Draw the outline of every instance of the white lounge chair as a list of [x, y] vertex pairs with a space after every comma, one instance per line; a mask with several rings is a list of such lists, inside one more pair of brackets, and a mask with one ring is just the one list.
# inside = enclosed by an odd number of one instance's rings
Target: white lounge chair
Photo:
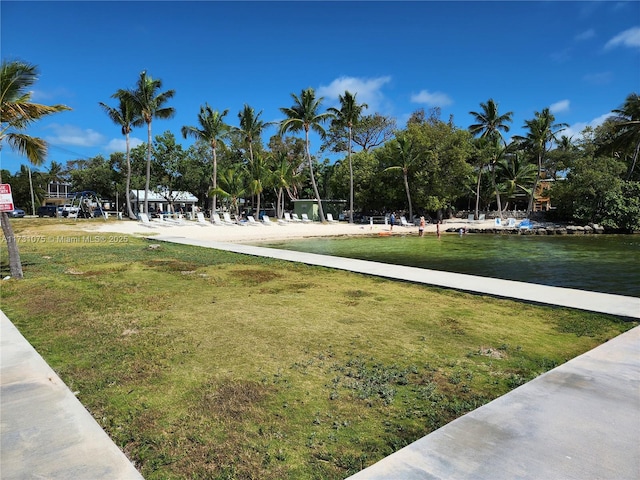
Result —
[[298, 216], [296, 213], [291, 214], [285, 213], [285, 217], [286, 219], [288, 214], [289, 216], [289, 217], [292, 222], [300, 222], [302, 221]]
[[207, 226], [211, 226], [211, 223], [206, 220], [203, 213], [201, 212], [197, 212], [196, 217], [196, 222], [198, 225]]
[[153, 228], [156, 226], [152, 224], [148, 216], [148, 214], [144, 213], [140, 213], [139, 212], [138, 217], [140, 221], [143, 225], [148, 227]]
[[511, 217], [507, 219], [507, 226], [510, 228], [515, 228], [516, 224], [516, 219], [512, 217]]
[[229, 213], [228, 212], [224, 212], [223, 215], [223, 222], [228, 225], [237, 225], [237, 223], [232, 220]]
[[264, 224], [270, 226], [274, 225], [274, 222], [271, 221], [269, 217], [265, 213], [262, 218], [263, 225]]
[[306, 213], [302, 213], [301, 216], [302, 222], [307, 223], [313, 221], [309, 219], [307, 214]]
[[212, 216], [212, 223], [215, 225], [223, 226], [226, 225], [222, 220], [220, 217], [220, 215], [216, 213], [213, 213]]
[[401, 226], [406, 227], [414, 227], [414, 225], [408, 222], [406, 218], [407, 217], [401, 216], [400, 221]]
[[248, 225], [255, 226], [261, 226], [261, 224], [260, 223], [256, 221], [254, 217], [250, 215], [247, 216], [247, 221]]
[[496, 228], [497, 227], [502, 227], [502, 219], [500, 217], [496, 217], [494, 220]]
[[327, 213], [326, 216], [327, 221], [330, 223], [338, 223], [338, 221], [334, 219], [331, 213]]

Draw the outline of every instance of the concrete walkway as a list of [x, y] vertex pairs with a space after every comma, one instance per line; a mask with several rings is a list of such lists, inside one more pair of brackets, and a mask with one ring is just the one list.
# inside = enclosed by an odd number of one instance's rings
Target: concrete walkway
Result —
[[19, 332], [2, 311], [0, 311], [0, 476], [2, 480], [27, 479], [130, 480], [143, 478], [68, 388]]
[[[640, 478], [640, 331], [638, 327], [453, 422], [354, 476], [358, 479], [509, 479], [513, 478], [622, 479]], [[0, 476], [3, 480], [40, 478], [57, 479], [127, 480], [143, 478], [55, 373], [0, 310]], [[149, 239], [213, 248], [251, 255], [269, 257], [390, 278], [542, 303], [607, 313], [623, 317], [640, 318], [640, 299], [462, 275], [334, 257], [244, 245], [162, 236]]]

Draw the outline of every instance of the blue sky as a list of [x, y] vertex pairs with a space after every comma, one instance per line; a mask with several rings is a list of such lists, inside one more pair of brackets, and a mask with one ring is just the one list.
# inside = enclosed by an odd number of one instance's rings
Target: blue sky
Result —
[[[177, 91], [170, 104], [177, 110], [174, 119], [153, 121], [153, 136], [170, 129], [185, 148], [193, 142], [180, 137], [182, 125], [197, 125], [198, 108], [206, 102], [220, 112], [228, 108], [227, 123], [238, 126], [237, 114], [247, 102], [267, 121], [282, 120], [279, 108], [292, 106], [291, 94], [312, 86], [324, 100], [323, 107], [337, 106], [337, 96], [349, 90], [370, 107], [366, 112], [393, 116], [402, 127], [411, 113], [421, 108], [441, 107], [443, 121], [453, 115], [454, 124], [465, 129], [474, 121], [468, 111], [480, 111], [480, 104], [493, 97], [502, 112], [513, 111], [512, 134], [522, 134], [522, 124], [544, 108], [550, 106], [558, 121], [571, 125], [565, 134], [577, 136], [586, 125], [596, 126], [631, 93], [640, 91], [640, 2], [411, 1], [403, 2], [335, 1], [331, 2], [109, 1], [1, 1], [1, 58], [22, 60], [38, 65], [41, 76], [34, 89], [33, 100], [45, 104], [63, 103], [74, 109], [42, 120], [28, 130], [30, 134], [50, 141], [48, 161], [61, 162], [124, 150], [124, 138], [97, 103], [117, 104], [110, 96], [118, 89], [133, 87], [142, 69], [163, 82], [163, 88]], [[14, 172], [28, 162], [5, 147], [1, 152], [1, 168]], [[146, 128], [133, 130], [133, 144], [146, 142]], [[321, 144], [314, 138], [310, 149], [315, 153]], [[265, 141], [276, 132], [274, 128], [265, 131]]]

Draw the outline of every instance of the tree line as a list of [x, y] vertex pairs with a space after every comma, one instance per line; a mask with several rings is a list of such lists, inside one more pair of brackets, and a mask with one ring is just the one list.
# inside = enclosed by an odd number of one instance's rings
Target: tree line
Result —
[[[48, 181], [70, 181], [73, 190], [93, 190], [106, 199], [120, 198], [129, 217], [136, 218], [127, 193], [133, 189], [145, 191], [144, 211], [148, 210], [147, 198], [149, 190], [189, 191], [202, 200], [202, 207], [211, 211], [223, 208], [238, 212], [242, 204], [258, 212], [266, 204], [273, 205], [279, 218], [295, 198], [348, 199], [346, 212], [349, 222], [357, 221], [357, 215], [404, 211], [410, 219], [416, 214], [436, 217], [460, 210], [473, 211], [477, 219], [482, 211], [524, 210], [530, 216], [542, 181], [551, 186], [548, 192], [554, 209], [546, 215], [559, 220], [598, 223], [611, 228], [627, 231], [640, 230], [640, 173], [636, 167], [640, 140], [640, 101], [637, 93], [630, 94], [601, 126], [585, 129], [577, 140], [561, 134], [568, 125], [557, 123], [549, 107], [541, 110], [523, 124], [524, 135], [505, 140], [512, 125], [513, 112], [503, 112], [492, 98], [470, 113], [470, 125], [464, 129], [454, 125], [453, 118], [442, 121], [439, 108], [415, 111], [404, 126], [397, 127], [395, 119], [377, 113], [365, 116], [366, 104], [358, 104], [356, 94], [347, 91], [339, 97], [339, 108], [322, 109], [323, 100], [310, 88], [291, 95], [293, 105], [279, 109], [285, 118], [276, 125], [262, 121], [260, 112], [246, 104], [239, 112], [234, 126], [229, 119], [229, 109], [217, 110], [205, 103], [194, 114], [195, 124], [181, 127], [180, 136], [197, 140], [186, 149], [170, 130], [153, 137], [152, 120], [169, 118], [176, 113], [169, 103], [176, 91], [162, 89], [162, 82], [142, 71], [133, 88], [117, 90], [112, 97], [113, 105], [103, 101], [98, 104], [125, 136], [127, 151], [59, 164], [54, 161], [47, 172], [32, 172], [37, 185], [36, 202], [40, 201]], [[2, 178], [11, 179], [17, 197], [27, 206], [31, 201], [25, 194], [27, 167], [23, 167], [14, 177], [5, 171]], [[129, 136], [134, 128], [147, 127], [147, 143], [130, 149]], [[310, 151], [309, 133], [318, 132], [323, 143], [316, 153]], [[278, 132], [263, 142], [264, 131], [274, 125]], [[334, 163], [323, 157], [330, 152], [343, 157]], [[318, 201], [320, 219], [324, 220], [323, 204]]]

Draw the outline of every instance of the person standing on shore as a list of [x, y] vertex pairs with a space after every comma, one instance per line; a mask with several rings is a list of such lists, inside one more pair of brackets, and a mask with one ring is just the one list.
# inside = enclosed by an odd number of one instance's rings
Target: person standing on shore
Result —
[[424, 215], [420, 217], [419, 230], [419, 235], [421, 238], [424, 234], [425, 224], [426, 224]]
[[436, 227], [437, 238], [440, 238], [440, 220], [437, 220]]
[[392, 231], [395, 223], [395, 212], [392, 212], [390, 218], [390, 231]]

